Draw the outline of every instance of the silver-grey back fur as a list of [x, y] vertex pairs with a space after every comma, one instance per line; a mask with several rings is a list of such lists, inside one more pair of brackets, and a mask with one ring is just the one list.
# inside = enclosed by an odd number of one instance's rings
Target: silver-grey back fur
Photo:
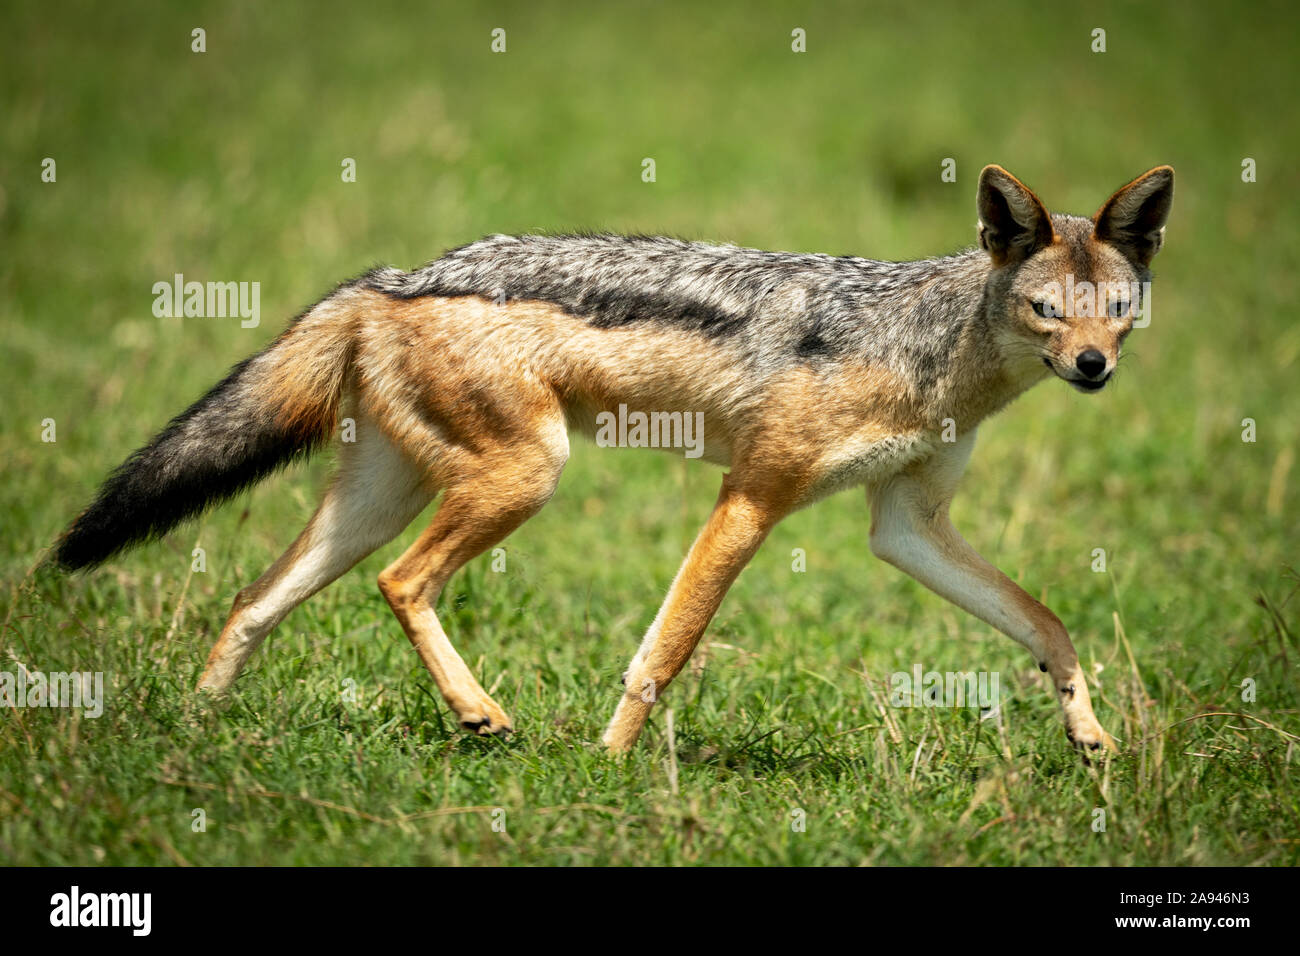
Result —
[[410, 274], [394, 268], [377, 269], [358, 280], [361, 285], [396, 297], [463, 296], [550, 302], [596, 326], [611, 328], [639, 322], [671, 323], [719, 342], [733, 342], [759, 372], [798, 362], [817, 363], [854, 354], [892, 367], [924, 392], [943, 374], [963, 333], [982, 318], [981, 302], [990, 267], [987, 255], [978, 249], [947, 257], [905, 262], [884, 262], [855, 257], [773, 252], [660, 237], [604, 235], [494, 235], [462, 247]]

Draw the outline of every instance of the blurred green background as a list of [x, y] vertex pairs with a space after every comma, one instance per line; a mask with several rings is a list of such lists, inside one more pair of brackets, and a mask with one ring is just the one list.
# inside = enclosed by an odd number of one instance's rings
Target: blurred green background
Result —
[[[1, 669], [104, 670], [114, 675], [108, 714], [94, 722], [70, 711], [0, 711], [0, 856], [15, 862], [1284, 863], [1297, 862], [1295, 619], [1300, 333], [1297, 317], [1297, 14], [1289, 4], [1099, 3], [1084, 11], [1042, 4], [304, 3], [85, 3], [9, 4], [0, 51], [0, 408]], [[1055, 708], [1025, 652], [870, 557], [863, 496], [846, 492], [783, 523], [731, 593], [694, 663], [667, 695], [677, 732], [670, 748], [659, 712], [631, 761], [613, 765], [593, 746], [619, 692], [617, 679], [717, 492], [718, 471], [668, 456], [578, 444], [553, 504], [509, 540], [507, 574], [479, 559], [451, 583], [439, 610], [455, 643], [521, 730], [508, 744], [464, 737], [441, 706], [373, 585], [400, 540], [293, 614], [258, 653], [226, 712], [198, 711], [188, 693], [237, 589], [255, 578], [303, 526], [329, 473], [328, 455], [262, 486], [236, 504], [89, 575], [66, 579], [32, 566], [112, 466], [337, 282], [380, 262], [409, 268], [485, 233], [589, 229], [658, 232], [770, 248], [905, 260], [973, 245], [977, 172], [990, 161], [1009, 167], [1055, 210], [1091, 214], [1113, 189], [1157, 163], [1177, 168], [1177, 197], [1156, 271], [1152, 327], [1133, 333], [1116, 385], [1095, 398], [1046, 382], [985, 426], [953, 518], [974, 545], [1063, 617], [1096, 684], [1099, 717], [1127, 751], [1104, 770], [1083, 767], [1066, 749]], [[878, 710], [889, 672], [925, 669], [1000, 671], [1007, 700], [999, 723], [966, 711]], [[262, 321], [154, 318], [152, 285], [178, 273], [196, 281], [260, 281]], [[482, 806], [508, 807], [512, 836], [492, 832]], [[206, 574], [188, 574], [196, 542], [210, 555]], [[343, 704], [336, 688], [352, 679], [362, 703]], [[808, 812], [807, 832], [790, 832], [792, 807]], [[203, 835], [190, 829], [196, 806], [213, 821]], [[1107, 832], [1092, 830], [1094, 808], [1110, 810]], [[956, 160], [957, 182], [940, 181], [943, 159]], [[191, 52], [193, 28], [206, 30], [206, 53]], [[807, 572], [791, 572], [793, 549], [807, 552]], [[793, 29], [806, 30], [806, 53], [791, 52]], [[56, 420], [57, 442], [41, 441], [43, 419]], [[356, 160], [356, 183], [341, 181], [343, 159]], [[506, 30], [506, 52], [491, 52], [493, 29]], [[57, 162], [57, 182], [41, 181], [44, 158]], [[655, 159], [656, 182], [642, 182], [642, 159]]]

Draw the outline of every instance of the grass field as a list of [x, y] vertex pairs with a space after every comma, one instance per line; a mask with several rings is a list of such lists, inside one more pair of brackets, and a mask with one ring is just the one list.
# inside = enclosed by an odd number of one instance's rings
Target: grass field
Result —
[[[105, 672], [105, 711], [0, 708], [0, 861], [33, 864], [1286, 864], [1300, 863], [1300, 798], [1297, 794], [1300, 378], [1297, 17], [1290, 5], [1108, 4], [1085, 14], [1027, 2], [989, 12], [965, 5], [531, 4], [102, 4], [27, 3], [9, 11], [0, 54], [0, 408], [0, 670]], [[976, 175], [987, 161], [1005, 164], [1057, 210], [1091, 214], [1114, 187], [1160, 162], [1177, 167], [1178, 195], [1157, 269], [1152, 326], [1131, 336], [1118, 383], [1096, 397], [1046, 382], [985, 426], [953, 515], [968, 540], [1065, 620], [1090, 675], [1100, 721], [1123, 742], [1119, 757], [1089, 768], [1066, 746], [1056, 706], [1026, 652], [870, 556], [865, 498], [846, 492], [786, 520], [737, 583], [688, 669], [667, 693], [633, 756], [617, 764], [596, 745], [628, 660], [718, 490], [719, 470], [674, 456], [577, 444], [552, 505], [507, 541], [506, 571], [480, 557], [453, 580], [438, 609], [453, 641], [519, 728], [506, 743], [458, 729], [374, 586], [377, 572], [410, 541], [414, 528], [287, 619], [257, 654], [224, 710], [198, 706], [190, 691], [236, 591], [256, 577], [304, 525], [330, 472], [330, 454], [293, 469], [205, 519], [82, 577], [35, 567], [110, 468], [336, 282], [381, 261], [409, 268], [484, 233], [588, 228], [676, 234], [763, 247], [905, 259], [972, 245]], [[965, 708], [885, 708], [891, 674], [915, 667], [1000, 674], [1000, 718]], [[179, 272], [188, 279], [260, 282], [262, 321], [154, 318], [152, 285]], [[793, 28], [807, 30], [807, 53], [791, 52]], [[206, 30], [206, 53], [191, 52], [193, 28]], [[205, 549], [207, 571], [191, 573], [194, 547]], [[1091, 52], [1095, 27], [1106, 29], [1106, 53]]]

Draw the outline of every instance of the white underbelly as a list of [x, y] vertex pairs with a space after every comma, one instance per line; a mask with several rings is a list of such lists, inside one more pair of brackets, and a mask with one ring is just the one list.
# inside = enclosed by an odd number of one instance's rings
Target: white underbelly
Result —
[[877, 483], [912, 463], [933, 454], [935, 447], [935, 435], [919, 431], [905, 434], [852, 442], [835, 449], [823, 458], [820, 477], [811, 488], [808, 500], [813, 501], [844, 489]]

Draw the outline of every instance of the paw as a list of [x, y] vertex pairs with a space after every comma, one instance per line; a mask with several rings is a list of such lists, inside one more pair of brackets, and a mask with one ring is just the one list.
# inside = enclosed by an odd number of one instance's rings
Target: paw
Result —
[[487, 701], [474, 707], [459, 711], [457, 715], [461, 727], [482, 736], [498, 736], [504, 738], [514, 731], [512, 722], [502, 709], [489, 699]]
[[628, 753], [637, 741], [652, 706], [635, 695], [625, 694], [621, 699], [612, 718], [603, 735], [601, 741], [609, 755], [613, 757], [620, 757]]
[[216, 708], [224, 708], [230, 704], [232, 697], [230, 683], [223, 683], [213, 680], [209, 681], [206, 677], [196, 685], [194, 692], [194, 698], [200, 705]]
[[1094, 715], [1088, 690], [1083, 674], [1076, 665], [1071, 674], [1055, 682], [1059, 701], [1062, 707], [1067, 738], [1080, 751], [1097, 753], [1118, 751], [1114, 741], [1103, 729]]
[[601, 742], [608, 756], [616, 758], [625, 756], [631, 749], [631, 745], [619, 737], [611, 731], [607, 731], [602, 738]]
[[195, 693], [204, 699], [220, 699], [228, 695], [239, 672], [226, 668], [209, 665], [204, 671], [195, 687]]
[[487, 715], [475, 717], [460, 717], [460, 726], [466, 730], [472, 731], [481, 736], [493, 736], [508, 737], [513, 731], [513, 727], [508, 720], [497, 720]]
[[1071, 744], [1079, 750], [1095, 752], [1099, 754], [1105, 752], [1114, 753], [1118, 750], [1113, 739], [1104, 730], [1094, 716], [1088, 715], [1066, 721], [1066, 735]]

